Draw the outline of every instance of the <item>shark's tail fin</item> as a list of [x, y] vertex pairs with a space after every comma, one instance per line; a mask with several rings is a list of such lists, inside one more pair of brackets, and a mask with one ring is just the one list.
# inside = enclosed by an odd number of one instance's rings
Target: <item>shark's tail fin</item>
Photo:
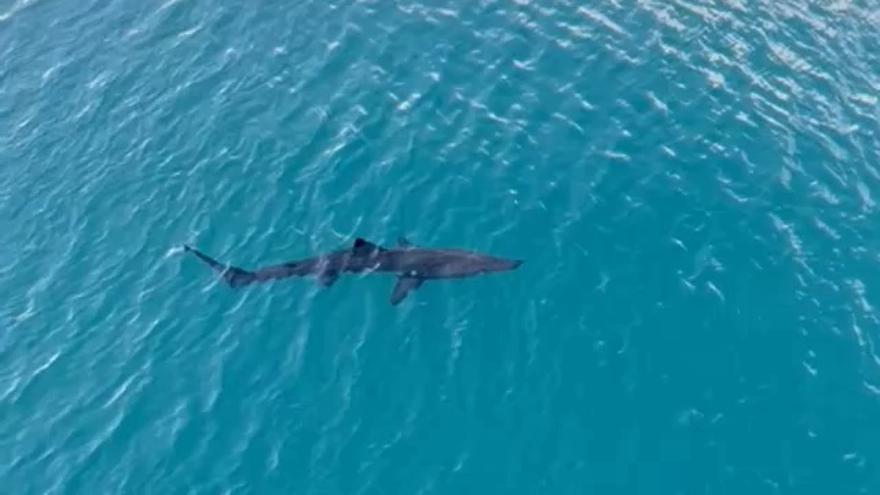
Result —
[[184, 250], [192, 253], [222, 277], [225, 282], [231, 287], [235, 288], [250, 284], [257, 280], [257, 275], [252, 272], [236, 267], [223, 264], [216, 260], [188, 245], [184, 245]]

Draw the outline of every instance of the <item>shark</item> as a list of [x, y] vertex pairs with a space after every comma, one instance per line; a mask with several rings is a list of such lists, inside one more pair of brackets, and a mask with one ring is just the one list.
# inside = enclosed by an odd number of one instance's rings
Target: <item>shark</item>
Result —
[[493, 273], [510, 271], [519, 267], [525, 260], [500, 258], [481, 253], [459, 249], [432, 249], [415, 246], [404, 237], [399, 238], [396, 247], [384, 247], [358, 237], [350, 245], [338, 250], [312, 257], [250, 270], [222, 263], [189, 245], [183, 245], [184, 251], [191, 253], [218, 274], [226, 284], [235, 289], [257, 283], [266, 282], [293, 277], [314, 277], [321, 286], [326, 288], [332, 286], [342, 274], [381, 273], [391, 273], [397, 277], [390, 296], [390, 304], [397, 305], [428, 280], [458, 279]]

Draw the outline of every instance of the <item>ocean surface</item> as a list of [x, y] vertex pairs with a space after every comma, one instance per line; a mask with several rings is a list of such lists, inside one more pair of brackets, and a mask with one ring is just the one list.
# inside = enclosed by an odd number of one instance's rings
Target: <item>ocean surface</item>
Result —
[[[0, 494], [11, 494], [769, 494], [880, 494], [880, 6], [876, 1], [736, 0], [371, 0], [248, 1], [2, 0], [0, 12]], [[252, 269], [346, 247], [358, 236], [391, 247], [403, 235], [419, 246], [463, 248], [526, 261], [517, 271], [463, 280], [428, 282], [397, 307], [389, 305], [392, 275], [347, 276], [327, 290], [304, 278], [232, 290], [179, 246], [187, 242], [224, 261]]]

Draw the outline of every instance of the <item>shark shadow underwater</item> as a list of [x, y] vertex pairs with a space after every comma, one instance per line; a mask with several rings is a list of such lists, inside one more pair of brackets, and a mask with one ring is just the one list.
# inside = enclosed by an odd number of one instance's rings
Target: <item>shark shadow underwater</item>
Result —
[[475, 252], [456, 249], [430, 249], [413, 246], [404, 238], [400, 238], [396, 247], [387, 249], [358, 237], [350, 247], [313, 257], [265, 267], [250, 271], [222, 263], [188, 245], [184, 246], [185, 251], [192, 253], [221, 276], [230, 287], [237, 288], [256, 283], [292, 277], [314, 276], [322, 287], [331, 287], [342, 273], [372, 273], [383, 272], [396, 274], [397, 279], [390, 297], [390, 304], [397, 305], [427, 280], [466, 278], [482, 274], [509, 271], [521, 266], [523, 260], [504, 259]]

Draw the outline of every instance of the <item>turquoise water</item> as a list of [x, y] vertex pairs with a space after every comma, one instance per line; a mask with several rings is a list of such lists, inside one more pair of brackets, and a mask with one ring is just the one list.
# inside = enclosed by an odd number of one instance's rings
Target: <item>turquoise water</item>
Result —
[[[877, 199], [880, 187], [880, 11], [874, 2], [696, 0], [576, 1], [326, 1], [278, 2], [8, 0], [0, 4], [0, 311], [0, 493], [572, 494], [880, 494], [880, 235]], [[290, 260], [345, 246], [358, 236], [390, 245], [402, 234], [427, 247], [462, 247], [527, 261], [515, 272], [459, 281], [427, 283], [398, 307], [388, 305], [392, 277], [348, 277], [323, 291], [312, 280], [292, 280], [232, 291], [177, 247], [186, 242], [245, 268]]]

